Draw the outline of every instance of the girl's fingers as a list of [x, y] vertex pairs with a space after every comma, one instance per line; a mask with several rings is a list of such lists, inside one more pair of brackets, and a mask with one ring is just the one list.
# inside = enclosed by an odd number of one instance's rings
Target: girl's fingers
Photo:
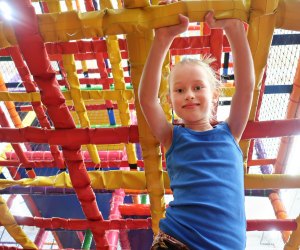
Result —
[[189, 18], [188, 17], [181, 14], [179, 14], [179, 16], [180, 22], [188, 25], [189, 21]]
[[164, 5], [177, 2], [177, 0], [163, 0], [159, 2], [158, 5]]
[[209, 11], [205, 16], [205, 22], [207, 22], [209, 26], [213, 26], [213, 25], [215, 22], [214, 13], [211, 11]]

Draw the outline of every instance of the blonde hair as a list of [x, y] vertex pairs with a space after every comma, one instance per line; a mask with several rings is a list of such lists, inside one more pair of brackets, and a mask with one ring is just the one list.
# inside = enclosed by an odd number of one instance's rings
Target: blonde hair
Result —
[[210, 56], [201, 56], [200, 54], [200, 59], [189, 58], [185, 58], [175, 65], [173, 66], [168, 79], [168, 80], [170, 86], [170, 81], [172, 74], [173, 71], [178, 67], [189, 64], [192, 65], [197, 65], [204, 69], [207, 75], [213, 91], [218, 91], [220, 86], [220, 82], [217, 72], [209, 65], [216, 61], [216, 59]]

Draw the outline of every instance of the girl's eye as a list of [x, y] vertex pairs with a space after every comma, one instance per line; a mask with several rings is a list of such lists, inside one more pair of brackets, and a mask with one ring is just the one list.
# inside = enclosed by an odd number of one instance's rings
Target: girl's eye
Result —
[[197, 86], [194, 88], [196, 91], [201, 90], [201, 86]]
[[177, 89], [176, 92], [181, 93], [183, 93], [183, 89]]

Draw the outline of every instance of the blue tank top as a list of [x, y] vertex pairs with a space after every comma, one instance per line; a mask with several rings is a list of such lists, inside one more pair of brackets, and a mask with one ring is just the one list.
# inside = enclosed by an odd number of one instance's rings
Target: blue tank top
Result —
[[217, 125], [212, 130], [199, 132], [179, 126], [174, 126], [172, 144], [166, 155], [167, 167], [174, 198], [170, 203], [166, 211], [166, 217], [160, 221], [160, 229], [164, 232], [172, 236], [187, 245], [190, 249], [205, 250], [240, 250], [245, 249], [246, 233], [246, 224], [244, 202], [244, 184], [243, 161], [242, 153], [230, 130], [226, 122]]

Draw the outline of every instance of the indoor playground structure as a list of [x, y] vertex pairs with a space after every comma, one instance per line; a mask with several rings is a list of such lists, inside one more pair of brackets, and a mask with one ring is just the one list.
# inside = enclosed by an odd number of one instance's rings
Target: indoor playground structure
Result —
[[[159, 220], [164, 217], [165, 209], [172, 197], [168, 175], [165, 168], [164, 149], [152, 135], [140, 109], [137, 94], [140, 76], [153, 38], [153, 29], [178, 23], [178, 14], [188, 15], [191, 23], [188, 31], [174, 40], [164, 64], [160, 92], [160, 102], [169, 120], [175, 120], [165, 97], [167, 90], [167, 76], [171, 67], [183, 57], [188, 55], [196, 58], [201, 54], [211, 54], [217, 59], [213, 66], [220, 75], [222, 86], [218, 104], [214, 108], [214, 122], [226, 119], [234, 89], [234, 75], [229, 44], [222, 30], [212, 30], [203, 22], [206, 12], [213, 9], [217, 18], [239, 18], [245, 22], [254, 63], [256, 76], [253, 103], [249, 120], [240, 144], [244, 157], [246, 213], [247, 217], [247, 250], [274, 249], [295, 250], [300, 248], [300, 164], [299, 152], [295, 154], [298, 160], [291, 161], [291, 152], [295, 149], [300, 126], [300, 0], [222, 0], [181, 1], [167, 5], [158, 5], [158, 0], [73, 0], [0, 0], [0, 49], [0, 249], [72, 249], [149, 250], [152, 242], [153, 234], [157, 233]], [[272, 242], [266, 240], [268, 233], [275, 235]], [[254, 241], [258, 232], [260, 239], [258, 246]], [[218, 216], [212, 223], [218, 223]]]

